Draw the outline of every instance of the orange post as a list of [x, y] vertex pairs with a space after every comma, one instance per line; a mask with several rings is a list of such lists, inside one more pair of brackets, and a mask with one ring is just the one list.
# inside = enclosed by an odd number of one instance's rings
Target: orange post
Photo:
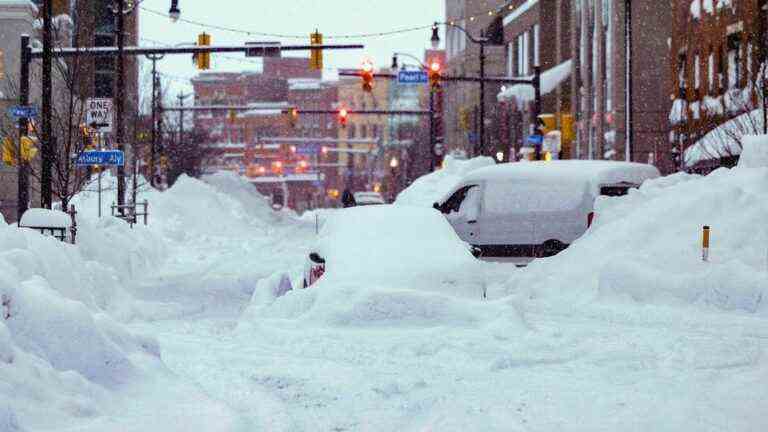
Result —
[[711, 231], [709, 226], [703, 226], [702, 243], [702, 257], [703, 261], [707, 262], [709, 258], [710, 238], [710, 231]]

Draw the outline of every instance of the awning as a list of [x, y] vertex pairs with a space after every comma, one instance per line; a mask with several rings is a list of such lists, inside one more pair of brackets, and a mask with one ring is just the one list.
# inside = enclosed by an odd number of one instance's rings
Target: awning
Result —
[[[568, 60], [560, 64], [541, 73], [541, 95], [550, 93], [554, 90], [570, 76], [572, 67], [572, 61]], [[535, 100], [535, 94], [533, 86], [526, 84], [516, 84], [502, 90], [497, 96], [498, 101], [516, 101], [519, 103], [529, 102]]]

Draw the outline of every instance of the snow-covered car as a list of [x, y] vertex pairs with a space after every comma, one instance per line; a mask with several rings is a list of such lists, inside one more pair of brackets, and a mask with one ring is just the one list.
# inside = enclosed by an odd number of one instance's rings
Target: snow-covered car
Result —
[[594, 217], [594, 204], [597, 197], [602, 195], [615, 196], [626, 194], [630, 188], [636, 188], [646, 180], [658, 177], [660, 173], [653, 165], [608, 161], [586, 161], [565, 160], [557, 161], [501, 164], [478, 169], [469, 173], [441, 200], [432, 206], [443, 213], [461, 239], [480, 248], [484, 257], [529, 257], [552, 256], [563, 250], [587, 231]]
[[381, 205], [377, 206], [355, 207], [338, 211], [326, 220], [316, 244], [311, 250], [304, 275], [304, 287], [312, 286], [322, 276], [322, 281], [330, 280], [345, 283], [351, 281], [363, 281], [367, 284], [379, 284], [402, 287], [416, 287], [427, 290], [436, 290], [464, 296], [482, 296], [483, 289], [481, 264], [473, 255], [475, 251], [470, 245], [460, 239], [444, 217], [428, 208], [406, 206]]
[[353, 194], [355, 201], [356, 205], [360, 206], [371, 205], [377, 205], [386, 204], [385, 200], [381, 194], [377, 192], [369, 191], [371, 192], [357, 192]]

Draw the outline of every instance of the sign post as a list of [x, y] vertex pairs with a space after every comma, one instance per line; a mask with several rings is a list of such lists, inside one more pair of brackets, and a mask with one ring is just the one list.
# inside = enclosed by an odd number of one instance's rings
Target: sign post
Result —
[[116, 150], [100, 151], [84, 151], [77, 156], [76, 163], [77, 166], [95, 166], [99, 167], [98, 180], [98, 216], [101, 217], [101, 202], [102, 186], [101, 182], [102, 178], [102, 166], [106, 165], [117, 166], [124, 166], [124, 152]]
[[86, 124], [90, 127], [97, 129], [101, 132], [111, 133], [113, 130], [114, 115], [113, 104], [113, 100], [110, 98], [89, 98], [86, 102]]

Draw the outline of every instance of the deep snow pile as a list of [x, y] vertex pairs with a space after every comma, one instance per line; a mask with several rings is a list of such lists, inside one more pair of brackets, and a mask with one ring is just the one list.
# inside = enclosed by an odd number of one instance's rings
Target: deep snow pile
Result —
[[444, 167], [430, 174], [421, 177], [416, 180], [407, 188], [400, 193], [396, 200], [396, 204], [423, 206], [431, 207], [433, 203], [441, 199], [468, 173], [476, 169], [496, 164], [491, 157], [479, 157], [467, 160], [457, 159], [449, 155], [445, 158]]
[[[679, 174], [649, 181], [624, 197], [613, 198], [601, 197], [596, 204], [596, 221], [592, 228], [568, 249], [555, 257], [534, 261], [527, 270], [509, 281], [494, 295], [513, 294], [526, 298], [575, 305], [599, 299], [661, 304], [696, 305], [768, 315], [768, 248], [768, 229], [764, 223], [768, 212], [768, 167], [752, 168], [720, 169], [705, 177]], [[702, 228], [706, 225], [712, 228], [712, 241], [709, 262], [703, 262], [701, 246]]]

